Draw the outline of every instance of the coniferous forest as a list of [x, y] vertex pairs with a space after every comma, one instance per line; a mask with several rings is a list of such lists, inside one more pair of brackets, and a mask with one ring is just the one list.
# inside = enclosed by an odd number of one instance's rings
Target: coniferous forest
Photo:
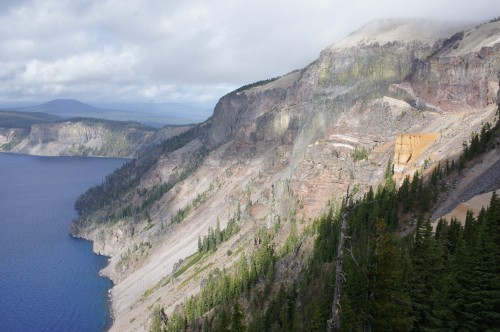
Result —
[[[199, 294], [186, 300], [185, 304], [168, 318], [159, 306], [154, 313], [152, 331], [429, 331], [494, 331], [500, 329], [500, 197], [496, 192], [492, 195], [489, 207], [481, 211], [477, 217], [468, 212], [464, 225], [454, 219], [450, 221], [438, 220], [434, 230], [426, 214], [437, 200], [447, 175], [463, 170], [468, 161], [488, 150], [488, 144], [495, 129], [487, 125], [480, 135], [473, 134], [470, 142], [464, 144], [464, 151], [457, 164], [438, 165], [426, 179], [417, 172], [412, 178], [406, 177], [398, 189], [392, 178], [392, 164], [388, 164], [384, 182], [376, 190], [372, 188], [357, 201], [346, 199], [337, 212], [331, 210], [315, 222], [302, 238], [313, 235], [315, 239], [311, 255], [297, 278], [291, 280], [277, 279], [275, 272], [277, 262], [285, 256], [297, 254], [295, 250], [275, 252], [272, 242], [274, 230], [262, 228], [258, 235], [263, 243], [248, 256], [242, 254], [234, 269], [213, 272]], [[341, 295], [339, 301], [340, 319], [335, 326], [332, 307], [336, 281], [336, 262], [343, 216], [347, 222], [344, 235], [343, 268], [340, 274]], [[415, 216], [415, 231], [404, 237], [396, 233], [401, 216]], [[199, 242], [199, 255], [204, 253], [211, 237], [219, 238], [224, 231], [218, 230]], [[301, 241], [294, 240], [294, 244], [299, 248]]]

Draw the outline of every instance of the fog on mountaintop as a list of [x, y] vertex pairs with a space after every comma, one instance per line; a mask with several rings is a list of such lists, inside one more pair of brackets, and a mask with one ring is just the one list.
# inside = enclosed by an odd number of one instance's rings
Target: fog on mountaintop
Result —
[[2, 1], [0, 8], [0, 61], [1, 103], [37, 103], [58, 98], [73, 98], [92, 103], [138, 103], [199, 102], [214, 105], [221, 96], [242, 85], [283, 74], [295, 69], [302, 68], [315, 59], [321, 50], [344, 37], [367, 22], [385, 17], [423, 18], [452, 21], [457, 20], [477, 21], [490, 19], [499, 3], [493, 0], [463, 1], [430, 1], [406, 2], [386, 0], [376, 2], [356, 1], [347, 3], [338, 1], [241, 1], [200, 3], [194, 0], [176, 2], [153, 0], [143, 3], [135, 0], [70, 2], [25, 0], [21, 1]]

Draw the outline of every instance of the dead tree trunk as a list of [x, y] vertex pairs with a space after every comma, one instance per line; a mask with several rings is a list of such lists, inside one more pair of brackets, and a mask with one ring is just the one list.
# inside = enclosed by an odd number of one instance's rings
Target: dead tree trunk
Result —
[[160, 316], [161, 319], [165, 325], [166, 327], [168, 323], [168, 317], [164, 310], [163, 306], [159, 312]]
[[352, 209], [352, 205], [351, 198], [349, 195], [349, 188], [348, 188], [346, 197], [346, 201], [341, 223], [340, 234], [339, 242], [337, 252], [335, 274], [336, 272], [335, 280], [335, 284], [334, 295], [332, 305], [332, 318], [328, 322], [328, 331], [333, 332], [340, 330], [340, 314], [341, 308], [340, 304], [342, 283], [344, 281], [343, 268], [343, 262], [344, 248], [346, 236], [347, 220], [348, 214]]

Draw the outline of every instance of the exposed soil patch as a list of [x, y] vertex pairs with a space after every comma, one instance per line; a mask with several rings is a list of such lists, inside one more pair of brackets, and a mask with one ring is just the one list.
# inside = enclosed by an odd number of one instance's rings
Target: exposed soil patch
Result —
[[467, 171], [461, 175], [457, 175], [450, 181], [449, 185], [453, 187], [446, 196], [444, 196], [443, 200], [436, 205], [440, 207], [434, 211], [430, 220], [436, 220], [454, 210], [457, 206], [470, 200], [477, 195], [500, 189], [500, 153], [499, 149], [494, 149], [488, 153], [483, 157], [479, 158], [474, 164], [469, 166]]
[[[489, 206], [493, 192], [493, 191], [479, 195], [475, 196], [471, 199], [466, 202], [460, 204], [454, 209], [450, 212], [443, 216], [442, 219], [445, 219], [450, 222], [452, 218], [456, 218], [459, 222], [463, 224], [465, 223], [467, 211], [472, 211], [473, 215], [478, 216], [482, 208], [486, 208]], [[436, 225], [436, 223], [433, 224]]]

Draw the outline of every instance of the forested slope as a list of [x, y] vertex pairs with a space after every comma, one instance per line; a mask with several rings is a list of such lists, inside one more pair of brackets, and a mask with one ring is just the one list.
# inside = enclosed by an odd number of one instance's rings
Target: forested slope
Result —
[[[75, 203], [75, 207], [79, 213], [80, 217], [78, 221], [73, 224], [75, 232], [80, 225], [85, 222], [88, 216], [107, 206], [106, 213], [93, 221], [99, 223], [113, 222], [118, 219], [124, 218], [144, 212], [149, 206], [161, 198], [163, 194], [172, 188], [174, 184], [186, 178], [201, 162], [207, 153], [207, 149], [203, 146], [195, 153], [190, 163], [183, 166], [183, 170], [175, 174], [169, 182], [156, 185], [139, 193], [140, 199], [133, 199], [123, 202], [127, 197], [134, 194], [135, 187], [139, 185], [140, 181], [156, 164], [161, 157], [184, 147], [191, 142], [202, 137], [206, 129], [199, 124], [185, 131], [172, 137], [157, 145], [145, 150], [135, 159], [124, 165], [118, 170], [106, 177], [103, 183], [90, 189], [79, 197]], [[120, 206], [116, 208], [112, 206], [118, 200], [122, 201]]]
[[[500, 323], [500, 196], [494, 193], [487, 209], [483, 209], [476, 218], [470, 213], [463, 225], [456, 220], [439, 220], [434, 233], [428, 216], [439, 196], [445, 191], [448, 178], [458, 172], [464, 172], [469, 162], [492, 149], [498, 151], [499, 128], [485, 125], [481, 134], [474, 134], [456, 163], [448, 162], [437, 167], [425, 177], [417, 173], [412, 178], [406, 177], [402, 186], [397, 189], [392, 178], [391, 164], [386, 168], [385, 181], [375, 190], [371, 188], [360, 200], [346, 200], [338, 211], [332, 210], [314, 222], [314, 227], [306, 230], [299, 239], [296, 234], [290, 249], [280, 252], [274, 251], [275, 229], [261, 229], [258, 238], [263, 240], [249, 257], [242, 255], [232, 271], [221, 271], [211, 274], [199, 295], [192, 297], [169, 318], [158, 306], [153, 317], [152, 331], [319, 331], [327, 329], [337, 331], [421, 331], [428, 330], [451, 331], [484, 331], [497, 329]], [[286, 260], [296, 257], [306, 237], [315, 239], [311, 255], [296, 278], [280, 279], [275, 275]], [[337, 283], [335, 279], [342, 219], [347, 218], [341, 282]], [[199, 255], [216, 249], [220, 232], [216, 230], [199, 243]], [[402, 221], [413, 215], [416, 224], [413, 233], [404, 237], [400, 236]], [[333, 300], [336, 285], [341, 285], [339, 308], [339, 316], [335, 320]], [[215, 248], [203, 249], [214, 238]]]

